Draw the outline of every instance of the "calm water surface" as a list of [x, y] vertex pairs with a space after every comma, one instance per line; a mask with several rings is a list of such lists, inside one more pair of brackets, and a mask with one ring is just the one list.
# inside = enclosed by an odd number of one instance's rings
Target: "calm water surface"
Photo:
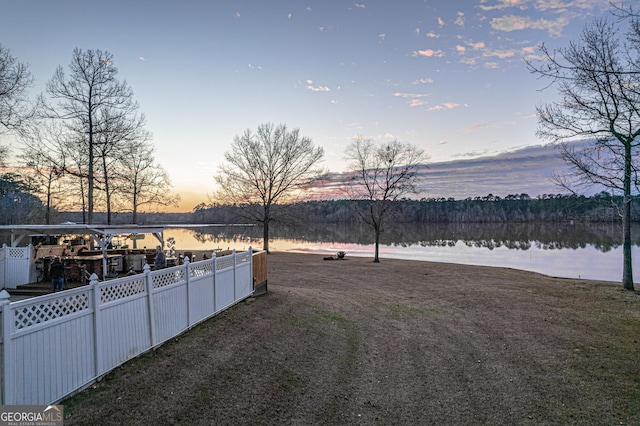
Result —
[[[619, 225], [524, 224], [457, 224], [453, 225], [431, 224], [398, 226], [383, 234], [380, 250], [381, 257], [413, 260], [507, 267], [537, 272], [558, 277], [620, 281], [622, 276], [622, 250]], [[326, 256], [333, 255], [338, 251], [345, 251], [348, 257], [373, 257], [373, 234], [366, 228], [320, 224], [301, 227], [273, 227], [270, 251], [310, 253]], [[185, 250], [242, 249], [262, 247], [261, 229], [255, 227], [203, 228], [192, 229], [177, 228], [165, 230], [165, 239], [174, 237], [176, 250], [180, 252]], [[633, 254], [635, 275], [640, 277], [640, 241], [634, 241]], [[632, 232], [634, 236], [640, 235], [640, 227], [635, 226]]]

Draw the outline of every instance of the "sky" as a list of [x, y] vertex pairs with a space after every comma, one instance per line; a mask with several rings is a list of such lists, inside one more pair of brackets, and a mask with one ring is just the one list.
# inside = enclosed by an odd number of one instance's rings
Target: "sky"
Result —
[[[189, 211], [216, 189], [213, 178], [236, 136], [263, 123], [287, 124], [325, 149], [323, 167], [333, 172], [345, 172], [344, 149], [356, 137], [367, 137], [379, 142], [398, 140], [424, 148], [433, 164], [489, 156], [546, 143], [536, 137], [535, 105], [556, 99], [556, 91], [527, 70], [524, 59], [536, 59], [540, 42], [552, 48], [567, 46], [593, 18], [607, 13], [609, 0], [362, 0], [357, 2], [332, 0], [140, 1], [0, 0], [0, 42], [21, 62], [28, 64], [36, 82], [31, 92], [34, 99], [59, 66], [68, 69], [74, 48], [109, 51], [122, 79], [131, 86], [153, 136], [157, 159], [170, 174], [175, 191], [183, 198], [178, 211]], [[3, 137], [0, 143], [19, 149], [11, 137]], [[514, 194], [521, 192], [514, 181]]]

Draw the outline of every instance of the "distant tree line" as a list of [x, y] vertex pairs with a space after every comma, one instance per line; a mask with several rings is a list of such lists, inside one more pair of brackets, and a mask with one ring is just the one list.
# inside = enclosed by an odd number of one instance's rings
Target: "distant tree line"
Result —
[[[399, 200], [393, 214], [393, 222], [404, 223], [462, 223], [551, 222], [600, 222], [607, 223], [620, 222], [619, 207], [622, 198], [603, 192], [589, 197], [580, 195], [547, 194], [533, 198], [526, 194], [510, 195], [502, 197], [492, 195], [456, 200], [452, 198], [424, 198], [419, 200], [407, 199]], [[0, 175], [0, 224], [29, 223], [42, 223], [47, 208], [31, 191], [27, 184], [12, 175]], [[353, 224], [360, 222], [353, 210], [354, 204], [362, 201], [338, 199], [334, 200], [298, 202], [285, 207], [286, 214], [277, 219], [278, 226], [316, 223]], [[253, 223], [244, 216], [245, 210], [238, 206], [217, 204], [201, 203], [194, 208], [192, 212], [172, 213], [155, 212], [151, 213], [138, 213], [138, 224], [183, 223], [214, 223], [218, 224]], [[81, 223], [83, 215], [81, 211], [69, 212], [53, 210], [50, 214], [55, 218], [54, 223], [69, 221]], [[132, 224], [132, 212], [120, 212], [113, 215], [112, 224]], [[640, 196], [633, 197], [632, 220], [640, 223]], [[96, 212], [96, 220], [100, 222], [106, 219], [106, 212]]]
[[[404, 223], [490, 223], [513, 222], [562, 222], [567, 221], [590, 222], [620, 222], [619, 208], [622, 198], [603, 192], [593, 196], [553, 194], [547, 194], [533, 198], [526, 194], [517, 194], [501, 197], [490, 194], [486, 196], [456, 200], [452, 198], [424, 198], [419, 200], [407, 199], [395, 201], [396, 205], [393, 211], [393, 221]], [[288, 206], [287, 215], [280, 220], [290, 223], [358, 223], [358, 218], [354, 213], [354, 206], [362, 201], [339, 199], [333, 200], [300, 202]], [[194, 223], [227, 223], [242, 222], [242, 211], [238, 206], [208, 204], [202, 203], [194, 209], [192, 217]], [[640, 196], [633, 198], [632, 220], [640, 222]]]
[[0, 174], [0, 224], [7, 225], [22, 224], [43, 223], [46, 212], [45, 207], [40, 199], [35, 195], [30, 192], [31, 188], [16, 176], [10, 173]]

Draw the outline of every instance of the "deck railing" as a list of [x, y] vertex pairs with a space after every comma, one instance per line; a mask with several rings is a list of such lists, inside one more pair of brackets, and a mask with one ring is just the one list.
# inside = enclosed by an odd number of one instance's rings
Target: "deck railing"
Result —
[[1, 389], [0, 404], [15, 405], [52, 404], [92, 383], [121, 364], [157, 346], [253, 294], [254, 286], [252, 250], [191, 263], [151, 272], [147, 265], [141, 274], [100, 282], [94, 273], [90, 285], [15, 302], [0, 301], [1, 360], [0, 377]]

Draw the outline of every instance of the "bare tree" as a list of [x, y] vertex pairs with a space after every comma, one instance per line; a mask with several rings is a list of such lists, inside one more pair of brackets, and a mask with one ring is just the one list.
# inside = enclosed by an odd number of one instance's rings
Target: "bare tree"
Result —
[[5, 146], [0, 146], [0, 168], [2, 168], [6, 167], [7, 161], [7, 159], [9, 155], [9, 148]]
[[12, 56], [9, 49], [0, 44], [0, 134], [6, 131], [14, 130], [18, 131], [23, 127], [25, 120], [29, 118], [32, 114], [32, 109], [26, 94], [27, 90], [33, 83], [33, 78], [26, 65], [19, 62], [16, 58]]
[[375, 235], [375, 249], [374, 262], [379, 262], [379, 249], [380, 235], [384, 230], [385, 224], [397, 201], [416, 191], [416, 184], [420, 181], [419, 167], [426, 162], [427, 157], [422, 149], [410, 144], [394, 141], [377, 145], [372, 140], [356, 137], [346, 150], [345, 159], [349, 161], [349, 171], [346, 175], [344, 188], [349, 198], [357, 201], [354, 205], [356, 213], [363, 222], [373, 228]]
[[[144, 127], [146, 121], [144, 115], [137, 114], [137, 104], [124, 115], [110, 108], [104, 108], [98, 111], [99, 118], [95, 140], [96, 154], [99, 165], [100, 172], [96, 172], [96, 182], [103, 191], [108, 225], [112, 220], [113, 202], [119, 191], [130, 187], [126, 177], [122, 180], [117, 178], [123, 175], [121, 167], [123, 161], [128, 162], [124, 169], [129, 169], [129, 158], [131, 150], [139, 144], [147, 142], [151, 137]], [[119, 181], [125, 184], [119, 185]]]
[[[104, 130], [105, 122], [101, 121], [126, 116], [137, 110], [137, 105], [133, 100], [133, 92], [126, 82], [117, 79], [117, 69], [113, 63], [113, 56], [108, 52], [89, 50], [85, 51], [75, 48], [69, 68], [70, 72], [68, 78], [62, 67], [58, 67], [53, 77], [46, 85], [46, 92], [55, 103], [51, 104], [42, 97], [42, 110], [45, 117], [62, 121], [68, 132], [82, 135], [87, 153], [87, 185], [88, 223], [93, 223], [94, 201], [94, 188], [96, 177], [94, 169], [95, 163], [96, 144], [99, 143], [99, 131]], [[100, 115], [100, 111], [110, 110], [109, 116]]]
[[58, 205], [65, 193], [65, 186], [63, 180], [65, 175], [63, 170], [50, 162], [49, 158], [42, 155], [42, 151], [38, 150], [33, 151], [26, 149], [20, 154], [19, 159], [27, 170], [24, 175], [25, 180], [27, 181], [32, 189], [33, 194], [38, 196], [43, 202], [45, 209], [45, 224], [52, 224], [52, 212]]
[[[64, 187], [65, 196], [60, 199], [57, 207], [63, 209], [73, 209], [80, 205], [82, 205], [83, 223], [87, 222], [86, 218], [87, 210], [86, 205], [87, 197], [86, 193], [87, 173], [87, 159], [86, 144], [84, 135], [68, 131], [59, 120], [38, 119], [29, 127], [29, 131], [22, 134], [21, 139], [23, 147], [20, 157], [22, 164], [29, 168], [33, 168], [32, 173], [39, 174], [36, 169], [42, 168], [43, 173], [47, 169], [56, 170], [55, 176], [60, 177], [60, 182]], [[37, 194], [43, 199], [47, 191], [44, 179], [32, 179]]]
[[[571, 42], [568, 47], [552, 50], [543, 45], [540, 49], [544, 58], [541, 62], [527, 63], [531, 72], [547, 80], [557, 87], [560, 100], [538, 106], [539, 127], [537, 133], [540, 137], [560, 143], [561, 156], [570, 167], [571, 174], [557, 177], [564, 186], [577, 188], [595, 185], [602, 185], [610, 189], [612, 193], [624, 196], [621, 214], [623, 226], [623, 271], [622, 282], [625, 289], [634, 290], [631, 257], [631, 199], [633, 186], [638, 184], [638, 164], [640, 125], [640, 35], [637, 16], [630, 14], [617, 22], [604, 18], [598, 19], [584, 28], [578, 41]], [[577, 139], [586, 139], [582, 145], [569, 144], [565, 142]], [[630, 24], [625, 32], [620, 33], [622, 23]]]
[[149, 134], [145, 132], [130, 140], [122, 150], [122, 155], [119, 162], [120, 166], [117, 174], [122, 190], [122, 196], [126, 205], [128, 205], [132, 213], [132, 222], [137, 224], [137, 213], [142, 206], [174, 206], [178, 204], [180, 197], [170, 192], [172, 185], [168, 174], [160, 165], [155, 162], [153, 146], [148, 143]]
[[296, 195], [324, 172], [317, 166], [324, 156], [323, 148], [315, 146], [310, 138], [301, 136], [298, 128], [289, 131], [283, 123], [277, 126], [268, 123], [259, 125], [255, 133], [247, 129], [243, 135], [235, 137], [230, 151], [225, 153], [226, 164], [221, 165], [215, 178], [218, 188], [213, 196], [214, 200], [222, 204], [230, 204], [240, 206], [248, 218], [262, 224], [263, 228], [263, 249], [269, 253], [269, 223], [279, 216], [287, 203], [291, 202]]

